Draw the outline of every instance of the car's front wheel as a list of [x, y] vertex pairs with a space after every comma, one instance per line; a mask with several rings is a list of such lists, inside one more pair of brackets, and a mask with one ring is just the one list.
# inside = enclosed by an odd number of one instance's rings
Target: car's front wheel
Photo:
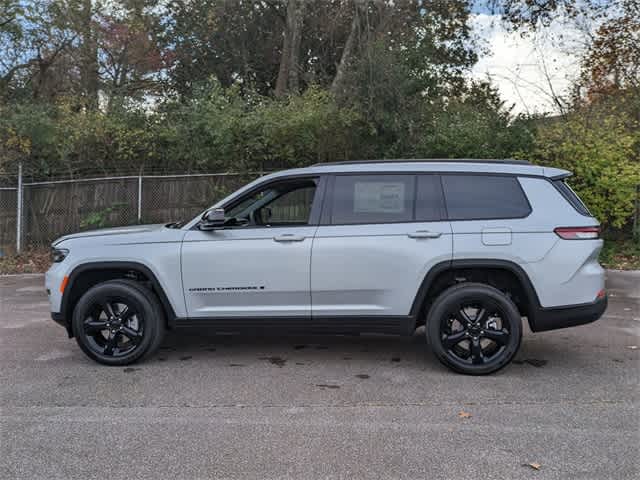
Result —
[[73, 332], [79, 346], [89, 357], [100, 363], [108, 365], [127, 365], [150, 353], [160, 345], [164, 332], [164, 319], [163, 312], [155, 295], [149, 290], [133, 281], [123, 280], [111, 280], [97, 285], [88, 290], [80, 299], [74, 309], [72, 321]]
[[433, 352], [442, 363], [457, 372], [475, 375], [489, 374], [498, 370], [508, 364], [516, 354], [520, 345], [522, 333], [522, 319], [517, 307], [506, 294], [495, 288], [488, 285], [475, 283], [462, 283], [446, 289], [435, 301], [429, 311], [427, 319], [427, 340]]

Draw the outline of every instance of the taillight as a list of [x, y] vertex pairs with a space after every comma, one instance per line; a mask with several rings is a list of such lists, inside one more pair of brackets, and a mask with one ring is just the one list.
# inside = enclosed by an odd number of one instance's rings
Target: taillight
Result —
[[594, 239], [598, 239], [600, 234], [600, 227], [594, 226], [589, 227], [559, 227], [553, 230], [560, 238], [568, 240], [577, 240]]

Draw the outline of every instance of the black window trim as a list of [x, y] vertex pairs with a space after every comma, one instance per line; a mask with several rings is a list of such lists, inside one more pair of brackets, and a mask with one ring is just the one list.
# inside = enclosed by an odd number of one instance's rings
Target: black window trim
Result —
[[[309, 222], [305, 225], [252, 226], [251, 228], [291, 228], [305, 226], [342, 226], [365, 225], [406, 224], [441, 222], [479, 221], [521, 219], [529, 217], [533, 211], [531, 204], [519, 180], [520, 177], [541, 179], [549, 182], [557, 189], [552, 178], [539, 175], [502, 172], [439, 171], [411, 170], [390, 170], [386, 171], [378, 170], [364, 170], [348, 172], [335, 172], [287, 175], [269, 180], [258, 184], [242, 195], [222, 205], [225, 209], [261, 189], [271, 184], [297, 179], [305, 179], [316, 180], [317, 187], [310, 215]], [[382, 222], [370, 222], [339, 224], [331, 223], [332, 204], [326, 200], [333, 197], [334, 178], [338, 176], [363, 176], [365, 175], [413, 175], [417, 183], [417, 175], [436, 175], [440, 177], [441, 191], [443, 201], [445, 217], [438, 220], [416, 220], [414, 211], [414, 219], [410, 221]], [[491, 176], [499, 176], [514, 177], [527, 203], [529, 210], [526, 215], [519, 217], [483, 218], [461, 219], [450, 219], [442, 179], [442, 175]], [[194, 230], [198, 230], [199, 221], [190, 228]], [[414, 187], [414, 197], [417, 198], [416, 192]], [[247, 228], [245, 227], [226, 227], [231, 228]]]
[[[593, 214], [589, 210], [587, 206], [582, 201], [571, 187], [565, 181], [566, 177], [551, 179], [551, 182], [554, 187], [569, 204], [581, 215], [590, 218], [594, 218]], [[562, 188], [563, 185], [566, 188]]]
[[[442, 175], [440, 172], [436, 173], [424, 172], [426, 173], [417, 173], [415, 176], [416, 186], [414, 192], [414, 218], [416, 222], [424, 223], [433, 222], [438, 222], [449, 221], [449, 217], [446, 203], [446, 198], [444, 194], [444, 190], [442, 180]], [[439, 186], [439, 192], [442, 203], [441, 206], [440, 218], [431, 220], [416, 220], [417, 212], [417, 206], [418, 192], [419, 180], [421, 176], [428, 176], [426, 175], [436, 176], [436, 181]]]
[[[525, 175], [514, 173], [509, 173], [450, 171], [392, 171], [364, 170], [355, 172], [337, 172], [327, 174], [327, 184], [323, 200], [324, 204], [319, 225], [324, 226], [376, 225], [395, 224], [408, 224], [438, 222], [457, 222], [472, 221], [511, 220], [528, 218], [533, 212], [531, 204], [520, 182], [518, 177], [541, 178], [553, 182], [548, 178], [537, 175]], [[414, 206], [413, 217], [412, 221], [340, 223], [332, 223], [332, 203], [324, 200], [333, 198], [335, 176], [372, 176], [374, 175], [395, 175], [414, 176]], [[526, 215], [511, 217], [497, 217], [485, 218], [477, 217], [465, 219], [450, 219], [442, 177], [445, 175], [484, 176], [514, 177], [518, 187], [526, 202], [528, 209]], [[439, 220], [416, 220], [417, 184], [419, 175], [434, 175], [439, 176], [445, 216]]]

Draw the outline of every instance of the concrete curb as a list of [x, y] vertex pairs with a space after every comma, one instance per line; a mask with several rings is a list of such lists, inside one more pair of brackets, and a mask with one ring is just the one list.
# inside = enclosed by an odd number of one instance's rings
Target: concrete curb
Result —
[[7, 277], [24, 277], [28, 278], [29, 277], [33, 277], [44, 276], [44, 273], [23, 273], [19, 274], [0, 274], [0, 278]]

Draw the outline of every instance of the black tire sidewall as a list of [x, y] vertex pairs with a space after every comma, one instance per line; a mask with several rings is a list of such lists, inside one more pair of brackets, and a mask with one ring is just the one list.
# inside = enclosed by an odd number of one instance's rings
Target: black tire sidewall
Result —
[[[517, 307], [504, 293], [497, 289], [488, 285], [471, 283], [455, 285], [446, 290], [435, 300], [428, 313], [426, 331], [428, 343], [432, 351], [439, 361], [456, 372], [473, 375], [486, 375], [497, 371], [509, 364], [519, 349], [522, 335], [522, 319]], [[441, 341], [440, 325], [442, 316], [446, 314], [452, 304], [456, 304], [468, 297], [487, 297], [492, 301], [498, 304], [504, 313], [503, 321], [507, 322], [510, 334], [509, 341], [501, 355], [497, 358], [485, 364], [477, 366], [458, 361], [447, 352]]]
[[154, 322], [155, 329], [154, 327], [153, 342], [145, 352], [145, 356], [153, 353], [159, 348], [164, 338], [166, 332], [165, 323], [165, 315], [159, 299], [151, 289], [136, 281], [127, 279], [122, 279], [117, 282], [129, 286], [136, 289], [149, 300], [156, 312], [153, 318], [158, 320]]
[[[79, 346], [85, 354], [94, 360], [102, 364], [116, 366], [128, 365], [139, 359], [157, 345], [157, 336], [161, 335], [163, 318], [162, 313], [153, 297], [152, 292], [146, 292], [143, 287], [137, 288], [124, 281], [115, 280], [99, 284], [89, 289], [80, 299], [74, 309], [72, 319], [72, 327], [74, 335]], [[127, 299], [140, 310], [144, 319], [144, 334], [141, 342], [133, 351], [126, 355], [119, 357], [112, 357], [96, 353], [88, 344], [84, 332], [84, 321], [91, 306], [107, 296], [115, 296]]]

